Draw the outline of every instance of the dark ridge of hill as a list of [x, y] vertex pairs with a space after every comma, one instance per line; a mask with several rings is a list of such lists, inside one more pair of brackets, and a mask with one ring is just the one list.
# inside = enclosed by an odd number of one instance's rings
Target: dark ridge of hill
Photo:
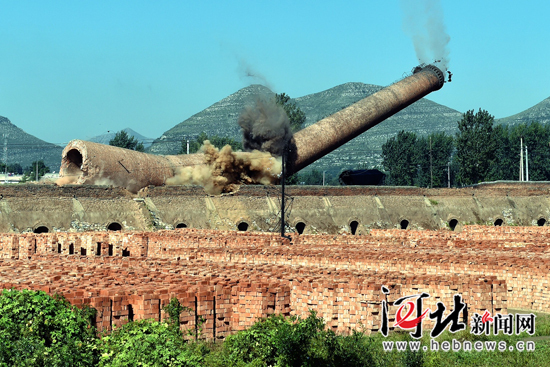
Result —
[[528, 123], [536, 121], [542, 124], [550, 123], [550, 97], [549, 97], [532, 107], [526, 110], [514, 115], [505, 118], [497, 119], [496, 122], [500, 124], [504, 124], [513, 125], [523, 123]]
[[[143, 143], [144, 147], [147, 148], [152, 145], [154, 139], [146, 137], [133, 130], [130, 128], [123, 129], [128, 135], [136, 138], [139, 142]], [[111, 140], [115, 137], [118, 131], [114, 132], [110, 132], [106, 134], [99, 135], [88, 139], [83, 139], [89, 141], [103, 144], [108, 145]]]
[[[360, 165], [373, 166], [380, 164], [381, 145], [387, 140], [402, 130], [413, 131], [421, 135], [425, 135], [432, 132], [445, 132], [453, 135], [456, 130], [457, 122], [463, 115], [459, 112], [426, 99], [422, 99], [339, 148], [313, 164], [308, 168], [338, 172], [343, 169], [356, 168]], [[244, 107], [258, 95], [274, 95], [269, 89], [260, 85], [252, 85], [238, 91], [173, 127], [156, 140], [147, 151], [157, 154], [175, 154], [179, 151], [183, 137], [193, 137], [204, 131], [208, 134], [232, 137], [241, 140], [241, 135], [237, 120]], [[346, 83], [321, 92], [300, 97], [292, 100], [306, 115], [306, 127], [380, 90], [381, 86], [358, 83]]]
[[237, 120], [246, 105], [253, 103], [258, 96], [270, 96], [275, 94], [268, 88], [261, 85], [252, 85], [245, 87], [176, 125], [154, 141], [152, 145], [145, 151], [156, 154], [177, 154], [181, 147], [182, 139], [195, 137], [204, 131], [209, 135], [229, 136], [240, 141], [242, 137]]
[[4, 162], [4, 135], [7, 135], [7, 160], [8, 164], [19, 163], [24, 169], [34, 161], [43, 160], [48, 167], [53, 171], [58, 172], [61, 164], [61, 155], [63, 148], [51, 143], [48, 143], [29, 134], [24, 131], [10, 122], [8, 118], [0, 116], [0, 161]]

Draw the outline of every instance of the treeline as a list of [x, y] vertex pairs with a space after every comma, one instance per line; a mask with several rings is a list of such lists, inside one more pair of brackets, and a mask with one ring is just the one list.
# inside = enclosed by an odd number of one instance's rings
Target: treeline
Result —
[[22, 183], [36, 180], [36, 178], [40, 179], [42, 177], [47, 173], [51, 172], [49, 167], [45, 165], [43, 160], [33, 162], [23, 170], [22, 166], [18, 163], [8, 164], [6, 168], [5, 162], [0, 162], [0, 174], [4, 174], [4, 173], [20, 175], [23, 174], [23, 176], [19, 182]]
[[449, 185], [454, 187], [498, 180], [520, 180], [520, 146], [523, 139], [523, 152], [524, 168], [528, 164], [530, 181], [550, 181], [550, 126], [534, 122], [510, 126], [494, 124], [494, 116], [481, 109], [476, 113], [472, 110], [466, 112], [458, 123], [458, 132], [454, 136], [443, 133], [433, 133], [424, 137], [419, 137], [415, 133], [402, 131], [395, 137], [389, 139], [382, 147], [382, 164], [388, 175], [386, 183], [390, 185], [397, 185], [427, 187], [445, 187]]

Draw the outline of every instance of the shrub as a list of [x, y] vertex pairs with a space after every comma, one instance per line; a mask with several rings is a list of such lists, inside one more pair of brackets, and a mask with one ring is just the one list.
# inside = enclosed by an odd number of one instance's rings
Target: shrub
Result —
[[187, 345], [178, 329], [173, 328], [170, 324], [148, 319], [127, 323], [120, 328], [113, 330], [110, 335], [103, 336], [99, 342], [101, 353], [99, 366], [201, 366], [203, 356]]
[[325, 330], [324, 320], [316, 315], [312, 310], [306, 320], [294, 317], [288, 318], [278, 315], [273, 315], [257, 322], [250, 328], [228, 337], [224, 345], [223, 365], [238, 366], [362, 366], [372, 365], [371, 347], [369, 339], [361, 333], [354, 332], [351, 336], [337, 336], [334, 332]]
[[66, 366], [91, 366], [97, 363], [97, 355], [95, 350], [96, 342], [96, 329], [91, 324], [90, 320], [95, 314], [95, 310], [88, 307], [81, 309], [71, 305], [63, 298], [59, 296], [50, 297], [46, 292], [26, 290], [19, 291], [13, 289], [1, 291], [0, 296], [0, 366], [38, 366], [43, 365]]

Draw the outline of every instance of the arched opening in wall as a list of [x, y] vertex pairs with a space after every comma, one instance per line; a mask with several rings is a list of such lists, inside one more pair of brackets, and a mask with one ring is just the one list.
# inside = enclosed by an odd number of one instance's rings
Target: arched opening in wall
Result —
[[81, 248], [81, 256], [86, 256], [87, 254], [87, 250], [85, 248]]
[[304, 230], [305, 230], [306, 224], [303, 222], [298, 222], [295, 227], [297, 232], [300, 234], [303, 234]]
[[107, 230], [110, 231], [121, 231], [122, 229], [122, 225], [116, 222], [112, 222], [107, 226]]
[[108, 250], [108, 254], [109, 256], [113, 256], [113, 245], [111, 244], [109, 244]]
[[71, 243], [69, 246], [69, 253], [70, 255], [74, 254], [74, 244]]
[[128, 248], [124, 249], [122, 251], [122, 256], [124, 257], [128, 257], [130, 256], [130, 252]]
[[133, 322], [134, 320], [134, 314], [133, 307], [130, 303], [127, 307], [128, 309], [128, 320], [129, 322]]
[[82, 174], [81, 168], [83, 160], [82, 154], [76, 149], [72, 149], [67, 152], [66, 158], [67, 160], [67, 164], [64, 171], [64, 175], [75, 179]]
[[249, 224], [248, 223], [243, 221], [244, 222], [240, 222], [237, 227], [239, 231], [247, 231], [249, 226]]
[[456, 219], [451, 219], [449, 222], [449, 227], [453, 232], [455, 229], [458, 224], [458, 220]]
[[544, 226], [546, 222], [546, 219], [544, 218], [540, 218], [539, 220], [538, 218], [537, 225], [540, 226]]
[[503, 220], [499, 218], [500, 219], [495, 220], [494, 225], [495, 226], [502, 226], [503, 224]]
[[176, 225], [175, 227], [176, 229], [187, 228], [187, 225], [185, 223], [181, 222], [177, 224]]
[[37, 234], [45, 233], [49, 233], [49, 231], [48, 227], [44, 226], [39, 226], [35, 228], [33, 232]]
[[96, 252], [96, 256], [101, 256], [101, 242], [97, 242]]
[[354, 235], [356, 234], [358, 226], [359, 225], [358, 221], [352, 221], [350, 224], [351, 234]]
[[403, 229], [407, 229], [409, 225], [409, 221], [405, 219], [403, 219], [400, 223], [400, 228]]
[[61, 243], [58, 243], [57, 246], [57, 252], [60, 253], [62, 252], [62, 247]]

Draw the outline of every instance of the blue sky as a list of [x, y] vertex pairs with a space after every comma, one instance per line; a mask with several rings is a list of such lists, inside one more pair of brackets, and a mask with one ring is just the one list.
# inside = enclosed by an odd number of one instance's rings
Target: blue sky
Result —
[[[391, 84], [418, 63], [410, 35], [404, 30], [403, 19], [412, 13], [404, 13], [401, 1], [137, 1], [18, 1], [0, 0], [0, 113], [22, 129], [44, 140], [62, 145], [75, 138], [85, 139], [104, 133], [130, 127], [144, 135], [155, 138], [178, 123], [243, 87], [253, 83], [264, 83], [276, 92], [298, 97], [327, 89], [346, 82], [360, 82], [382, 85]], [[429, 99], [460, 111], [483, 108], [498, 118], [521, 112], [550, 96], [550, 28], [547, 23], [550, 12], [550, 1], [450, 1], [442, 0], [443, 23], [450, 38], [448, 46], [453, 81], [442, 89], [429, 95]], [[257, 78], [246, 77], [245, 69], [253, 70]]]

